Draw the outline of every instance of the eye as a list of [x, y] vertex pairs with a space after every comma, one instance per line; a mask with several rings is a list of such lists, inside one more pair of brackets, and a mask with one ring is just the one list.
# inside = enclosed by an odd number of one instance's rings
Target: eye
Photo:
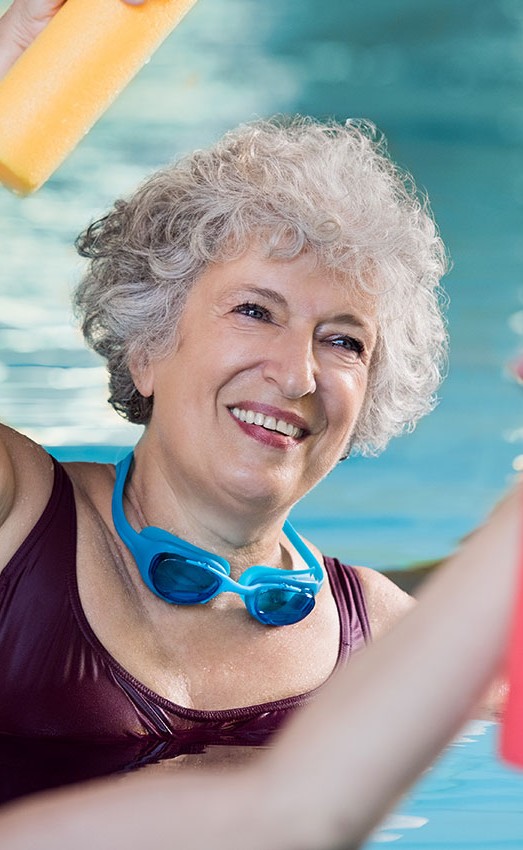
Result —
[[233, 309], [233, 313], [238, 313], [259, 321], [271, 321], [272, 316], [269, 310], [257, 304], [249, 302], [239, 305]]
[[341, 349], [354, 356], [359, 358], [365, 353], [365, 347], [362, 341], [351, 336], [341, 335], [342, 336], [331, 337], [328, 341], [333, 347]]

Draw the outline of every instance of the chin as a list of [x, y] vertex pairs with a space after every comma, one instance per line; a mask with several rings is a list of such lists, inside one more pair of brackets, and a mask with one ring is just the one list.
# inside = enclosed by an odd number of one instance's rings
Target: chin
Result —
[[290, 493], [296, 492], [296, 496], [292, 500], [291, 505], [299, 500], [306, 490], [298, 494], [295, 481], [290, 481], [288, 477], [276, 474], [271, 476], [267, 474], [267, 470], [260, 474], [259, 470], [237, 470], [232, 482], [229, 479], [229, 486], [237, 497], [250, 503], [259, 503], [275, 508], [279, 503], [283, 507], [289, 503]]

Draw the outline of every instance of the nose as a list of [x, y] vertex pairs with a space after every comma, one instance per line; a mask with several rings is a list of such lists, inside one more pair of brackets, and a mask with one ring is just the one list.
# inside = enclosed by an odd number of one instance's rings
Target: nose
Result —
[[267, 352], [264, 364], [264, 377], [269, 381], [276, 383], [283, 397], [290, 399], [297, 399], [312, 393], [316, 390], [317, 363], [315, 359], [313, 341], [308, 333], [291, 333], [288, 329], [279, 340], [271, 340], [271, 350]]

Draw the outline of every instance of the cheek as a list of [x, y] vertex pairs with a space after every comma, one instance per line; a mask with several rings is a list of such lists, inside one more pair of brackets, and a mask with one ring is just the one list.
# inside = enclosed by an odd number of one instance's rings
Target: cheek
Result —
[[327, 392], [333, 417], [341, 423], [345, 423], [349, 428], [358, 415], [365, 398], [368, 381], [368, 373], [361, 370], [355, 370], [350, 372], [337, 375], [335, 379], [330, 382]]

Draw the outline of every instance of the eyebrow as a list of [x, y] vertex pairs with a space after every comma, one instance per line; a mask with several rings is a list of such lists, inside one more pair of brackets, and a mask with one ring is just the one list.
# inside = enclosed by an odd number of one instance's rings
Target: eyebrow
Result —
[[289, 306], [286, 298], [279, 293], [269, 288], [248, 285], [241, 288], [241, 292], [246, 294], [251, 293], [254, 295], [260, 295], [277, 304], [280, 306]]
[[349, 324], [357, 327], [366, 332], [371, 333], [371, 326], [367, 321], [352, 313], [342, 313], [332, 317], [327, 321], [342, 324]]
[[[357, 327], [366, 332], [371, 333], [371, 326], [366, 320], [355, 314], [350, 312], [344, 312], [333, 316], [328, 319], [329, 322], [352, 325]], [[251, 293], [254, 295], [260, 295], [281, 306], [288, 306], [287, 299], [278, 292], [269, 288], [248, 285], [240, 289], [246, 294]]]

